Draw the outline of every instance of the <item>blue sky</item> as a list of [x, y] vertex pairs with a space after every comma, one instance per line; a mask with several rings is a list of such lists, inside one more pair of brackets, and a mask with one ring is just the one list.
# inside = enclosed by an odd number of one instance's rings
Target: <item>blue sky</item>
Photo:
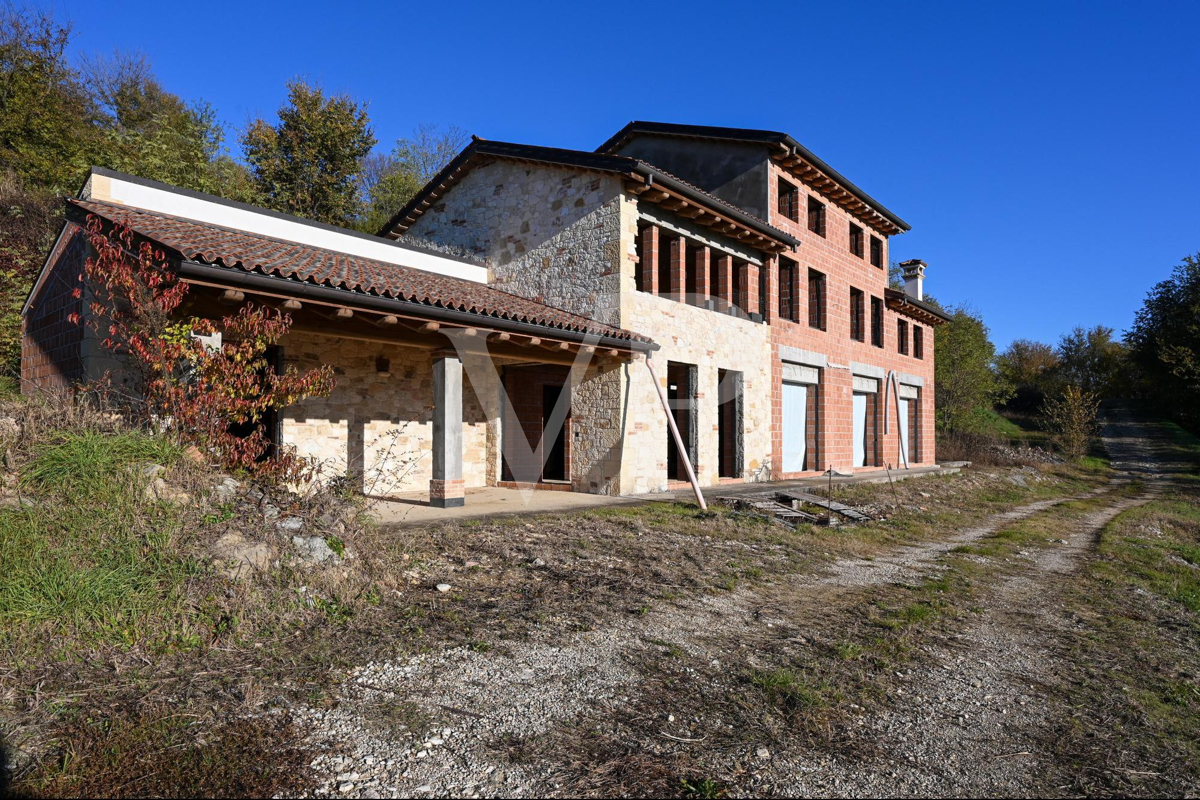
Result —
[[314, 2], [39, 3], [74, 22], [76, 52], [140, 51], [148, 55], [165, 87], [189, 99], [206, 99], [234, 129], [279, 108], [287, 79], [299, 75], [367, 101], [382, 148], [420, 123], [454, 124], [485, 138], [592, 149], [631, 118], [785, 130], [913, 225], [913, 231], [893, 239], [892, 259], [921, 258], [929, 263], [927, 289], [944, 302], [969, 305], [983, 314], [999, 347], [1021, 337], [1053, 341], [1076, 324], [1127, 328], [1148, 289], [1200, 243], [1200, 67], [1195, 55], [1200, 3], [710, 3], [618, 5], [424, 2], [323, 4]]

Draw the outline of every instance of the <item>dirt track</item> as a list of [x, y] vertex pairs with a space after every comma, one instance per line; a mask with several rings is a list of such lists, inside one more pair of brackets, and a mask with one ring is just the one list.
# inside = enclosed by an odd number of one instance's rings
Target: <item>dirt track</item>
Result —
[[[1094, 492], [1037, 502], [999, 514], [938, 541], [894, 550], [873, 559], [839, 560], [817, 574], [799, 574], [769, 585], [678, 603], [557, 641], [527, 641], [489, 652], [464, 648], [360, 668], [346, 683], [336, 709], [303, 711], [315, 744], [332, 751], [314, 763], [326, 779], [316, 794], [373, 797], [425, 795], [536, 796], [577, 793], [582, 787], [569, 778], [580, 766], [543, 755], [559, 752], [543, 744], [589, 730], [611, 737], [633, 737], [628, 750], [672, 748], [664, 757], [738, 779], [729, 789], [735, 794], [889, 796], [1027, 795], [1054, 789], [1043, 782], [1050, 769], [1043, 747], [1046, 719], [1063, 712], [1049, 698], [1063, 668], [1055, 633], [1074, 623], [1069, 612], [1055, 603], [1057, 588], [1088, 557], [1099, 530], [1119, 513], [1149, 500], [1152, 494], [1123, 491], [1132, 479], [1155, 478], [1162, 465], [1136, 422], [1118, 416], [1109, 419], [1104, 438], [1118, 473], [1113, 483]], [[854, 613], [885, 587], [919, 582], [942, 571], [951, 552], [1067, 502], [1088, 501], [1058, 532], [1058, 545], [1024, 552], [980, 587], [968, 622], [923, 647], [912, 668], [897, 672], [891, 701], [871, 710], [861, 708], [836, 721], [838, 747], [783, 743], [765, 736], [704, 733], [704, 725], [719, 726], [722, 712], [685, 704], [740, 691], [726, 675], [783, 650], [798, 658], [817, 647], [837, 615]], [[677, 713], [664, 712], [674, 701], [644, 670], [647, 651], [668, 650], [692, 686], [680, 694]], [[540, 744], [542, 757], [512, 758], [511, 751]]]

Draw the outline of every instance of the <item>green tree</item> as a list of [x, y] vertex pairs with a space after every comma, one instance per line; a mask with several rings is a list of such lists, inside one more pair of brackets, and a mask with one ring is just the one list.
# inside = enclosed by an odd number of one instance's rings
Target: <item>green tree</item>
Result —
[[424, 185], [391, 154], [372, 153], [364, 162], [359, 183], [364, 206], [363, 212], [354, 226], [364, 232], [376, 234]]
[[985, 416], [996, 404], [1004, 401], [1011, 393], [1011, 389], [1000, 377], [997, 370], [995, 348], [989, 337], [988, 329], [979, 315], [961, 307], [951, 310], [951, 322], [935, 328], [935, 385], [937, 422], [942, 431], [970, 431], [979, 428]]
[[1059, 357], [1054, 347], [1048, 344], [1025, 339], [1017, 339], [997, 359], [998, 373], [1002, 381], [1013, 388], [1014, 395], [1007, 405], [1032, 411], [1042, 404], [1046, 397], [1055, 393]]
[[349, 225], [362, 214], [358, 180], [364, 161], [376, 142], [370, 126], [365, 104], [359, 104], [345, 94], [326, 97], [323, 91], [297, 79], [288, 83], [288, 101], [278, 112], [278, 124], [272, 125], [261, 119], [252, 123], [241, 138], [246, 160], [250, 163], [257, 186], [267, 204], [276, 209], [315, 220], [340, 225]]
[[1102, 325], [1089, 329], [1078, 327], [1061, 338], [1057, 350], [1059, 361], [1058, 373], [1064, 384], [1077, 386], [1085, 393], [1108, 397], [1116, 396], [1123, 392], [1122, 381], [1126, 359], [1124, 346], [1113, 338], [1113, 329]]
[[18, 10], [12, 6], [1, 6], [0, 11], [0, 171], [14, 173], [20, 185], [29, 191], [61, 194], [76, 190], [89, 164], [99, 149], [101, 131], [97, 105], [64, 55], [72, 33], [69, 26], [58, 24], [50, 13]]
[[225, 131], [212, 107], [202, 102], [187, 104], [178, 96], [165, 90], [154, 76], [150, 66], [143, 56], [118, 53], [111, 58], [85, 60], [82, 69], [83, 78], [100, 111], [103, 129], [102, 154], [98, 159], [104, 166], [173, 185], [252, 203], [259, 199], [248, 171], [225, 153], [224, 142]]
[[1194, 427], [1200, 425], [1200, 252], [1185, 257], [1182, 263], [1175, 267], [1171, 276], [1151, 289], [1136, 317], [1132, 328], [1126, 335], [1131, 360], [1138, 368], [1143, 393], [1160, 403], [1177, 418]]
[[385, 155], [374, 153], [365, 160], [360, 179], [360, 190], [364, 203], [364, 211], [356, 225], [360, 230], [377, 234], [405, 204], [469, 143], [469, 136], [455, 125], [444, 129], [428, 124], [420, 124], [411, 137], [399, 139], [391, 152]]

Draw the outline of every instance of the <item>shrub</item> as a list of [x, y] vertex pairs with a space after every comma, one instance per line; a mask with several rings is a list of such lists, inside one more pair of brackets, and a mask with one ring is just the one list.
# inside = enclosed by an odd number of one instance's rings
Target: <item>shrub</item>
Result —
[[125, 226], [108, 226], [94, 215], [87, 221], [87, 237], [95, 255], [87, 259], [81, 281], [86, 280], [94, 293], [91, 323], [103, 337], [103, 345], [124, 358], [130, 380], [123, 402], [147, 424], [180, 442], [192, 444], [215, 457], [224, 466], [283, 481], [301, 481], [310, 476], [313, 464], [299, 457], [294, 448], [277, 447], [273, 453], [264, 431], [264, 415], [310, 396], [328, 395], [333, 385], [333, 370], [328, 366], [302, 373], [292, 368], [278, 374], [265, 355], [291, 328], [291, 317], [267, 307], [247, 304], [236, 314], [219, 321], [197, 318], [182, 318], [176, 313], [189, 288], [166, 263], [164, 254], [136, 241], [133, 232]]
[[1052, 439], [1062, 452], [1069, 458], [1076, 460], [1084, 455], [1090, 440], [1098, 431], [1099, 398], [1095, 394], [1085, 391], [1078, 386], [1070, 385], [1064, 391], [1062, 397], [1049, 400], [1044, 404], [1043, 408]]

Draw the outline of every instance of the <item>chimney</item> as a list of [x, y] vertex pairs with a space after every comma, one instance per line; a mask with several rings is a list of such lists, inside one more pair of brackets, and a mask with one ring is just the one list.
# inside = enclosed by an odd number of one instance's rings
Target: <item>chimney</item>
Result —
[[900, 263], [901, 268], [903, 269], [904, 291], [907, 295], [919, 301], [923, 299], [923, 283], [927, 265], [924, 261], [917, 259], [911, 259]]

